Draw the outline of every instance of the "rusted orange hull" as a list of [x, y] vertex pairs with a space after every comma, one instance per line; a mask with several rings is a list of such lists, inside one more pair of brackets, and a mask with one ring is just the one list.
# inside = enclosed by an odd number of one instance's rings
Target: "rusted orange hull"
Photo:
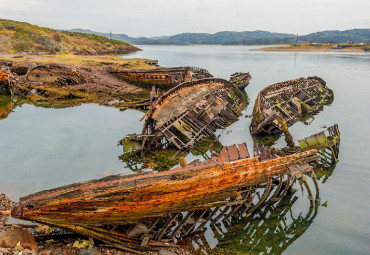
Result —
[[295, 165], [307, 163], [316, 159], [317, 149], [261, 162], [255, 157], [226, 162], [221, 159], [217, 162], [199, 166], [182, 168], [159, 173], [124, 176], [113, 176], [98, 180], [66, 186], [52, 190], [41, 192], [21, 199], [20, 203], [12, 210], [12, 217], [57, 225], [70, 224], [83, 226], [94, 225], [127, 224], [157, 217], [162, 217], [170, 213], [175, 213], [190, 209], [195, 210], [207, 209], [216, 206], [221, 206], [226, 203], [225, 199], [238, 195], [238, 190], [242, 187], [251, 186], [266, 181], [270, 177], [289, 172], [288, 167]]

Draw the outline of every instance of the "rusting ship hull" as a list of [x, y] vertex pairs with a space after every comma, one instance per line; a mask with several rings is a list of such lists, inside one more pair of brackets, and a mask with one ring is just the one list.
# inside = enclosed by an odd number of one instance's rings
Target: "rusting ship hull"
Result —
[[320, 78], [315, 76], [316, 77], [301, 78], [274, 84], [263, 89], [258, 95], [255, 103], [252, 122], [250, 127], [251, 135], [273, 135], [280, 134], [288, 127], [289, 127], [299, 120], [305, 117], [316, 113], [325, 105], [329, 104], [333, 101], [334, 97], [333, 91], [328, 88], [325, 81]]

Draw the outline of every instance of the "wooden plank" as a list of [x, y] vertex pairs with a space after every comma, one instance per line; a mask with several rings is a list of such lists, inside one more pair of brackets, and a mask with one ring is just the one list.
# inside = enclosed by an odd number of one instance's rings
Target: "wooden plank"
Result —
[[229, 154], [227, 148], [227, 146], [224, 146], [220, 154], [220, 162], [228, 162], [230, 161]]
[[230, 161], [232, 161], [240, 159], [239, 152], [236, 145], [234, 144], [235, 145], [228, 146], [228, 149]]
[[239, 144], [238, 147], [241, 160], [242, 159], [251, 157], [250, 156], [246, 143], [242, 143], [244, 144]]

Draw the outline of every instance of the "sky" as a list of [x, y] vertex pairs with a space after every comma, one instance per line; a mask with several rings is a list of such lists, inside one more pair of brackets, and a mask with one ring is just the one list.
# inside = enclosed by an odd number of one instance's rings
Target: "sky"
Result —
[[48, 0], [0, 0], [0, 18], [29, 22], [41, 26], [62, 29], [82, 28], [102, 32], [123, 33], [132, 36], [153, 36], [172, 35], [185, 32], [206, 33], [214, 33], [220, 31], [240, 31], [263, 30], [274, 32], [306, 34], [319, 31], [330, 30], [343, 30], [355, 28], [370, 28], [370, 0], [180, 0]]

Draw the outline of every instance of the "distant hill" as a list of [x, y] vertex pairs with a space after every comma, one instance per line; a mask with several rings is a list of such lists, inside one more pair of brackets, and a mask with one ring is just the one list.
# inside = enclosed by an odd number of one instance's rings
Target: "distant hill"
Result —
[[257, 40], [277, 38], [285, 38], [289, 37], [293, 38], [294, 35], [290, 34], [277, 33], [273, 33], [266, 31], [249, 31], [241, 32], [227, 31], [219, 32], [214, 34], [200, 33], [184, 33], [171, 36], [149, 37], [131, 37], [125, 34], [115, 34], [96, 32], [90, 30], [80, 29], [73, 29], [68, 31], [72, 32], [89, 33], [103, 36], [117, 40], [121, 40], [130, 43], [138, 45], [179, 45], [202, 44], [226, 44], [230, 43], [241, 42], [244, 40]]
[[[149, 37], [138, 37], [140, 38], [131, 37], [125, 34], [120, 34], [100, 33], [89, 30], [77, 29], [73, 29], [73, 31], [84, 33], [91, 33], [126, 42], [138, 45], [172, 45], [208, 44], [231, 45], [251, 45], [274, 44], [292, 44], [296, 39], [294, 34], [284, 33], [274, 33], [260, 30], [254, 31], [234, 32], [236, 31], [224, 31], [212, 34], [204, 33], [183, 33], [171, 36]], [[353, 29], [351, 30], [339, 31], [337, 30], [325, 31], [299, 36], [297, 40], [309, 43], [323, 43], [332, 42], [336, 43], [357, 42], [370, 42], [370, 29]]]
[[262, 31], [258, 30], [256, 31], [246, 31], [242, 32], [228, 31], [224, 31], [213, 34], [185, 33], [172, 36], [167, 39], [170, 40], [174, 40], [186, 42], [192, 44], [225, 44], [244, 41], [245, 40], [260, 40], [270, 38], [277, 38], [275, 39], [281, 38], [292, 37], [295, 35], [283, 33], [273, 33], [266, 31]]
[[370, 41], [370, 29], [350, 29], [352, 30], [347, 30], [343, 31], [335, 30], [325, 31], [313, 33], [303, 36], [299, 36], [299, 40], [308, 42], [313, 43], [326, 43], [330, 41], [334, 42], [335, 43], [342, 43], [353, 42], [362, 43], [360, 42], [369, 43]]
[[118, 40], [133, 44], [140, 45], [162, 45], [177, 44], [179, 45], [190, 44], [185, 42], [174, 40], [169, 40], [169, 36], [165, 36], [149, 38], [145, 37], [136, 37], [138, 38], [128, 36], [127, 34], [121, 34], [107, 33], [97, 32], [86, 29], [71, 29], [73, 30], [68, 30], [68, 32], [77, 32], [82, 33], [93, 34], [103, 36], [111, 39]]
[[118, 53], [126, 53], [136, 51], [141, 49], [120, 40], [111, 40], [103, 36], [74, 32], [59, 31], [54, 29], [41, 27], [27, 23], [3, 19], [0, 19], [0, 53], [34, 52], [48, 52], [52, 53], [63, 52], [70, 52], [76, 54], [84, 54], [88, 55]]

